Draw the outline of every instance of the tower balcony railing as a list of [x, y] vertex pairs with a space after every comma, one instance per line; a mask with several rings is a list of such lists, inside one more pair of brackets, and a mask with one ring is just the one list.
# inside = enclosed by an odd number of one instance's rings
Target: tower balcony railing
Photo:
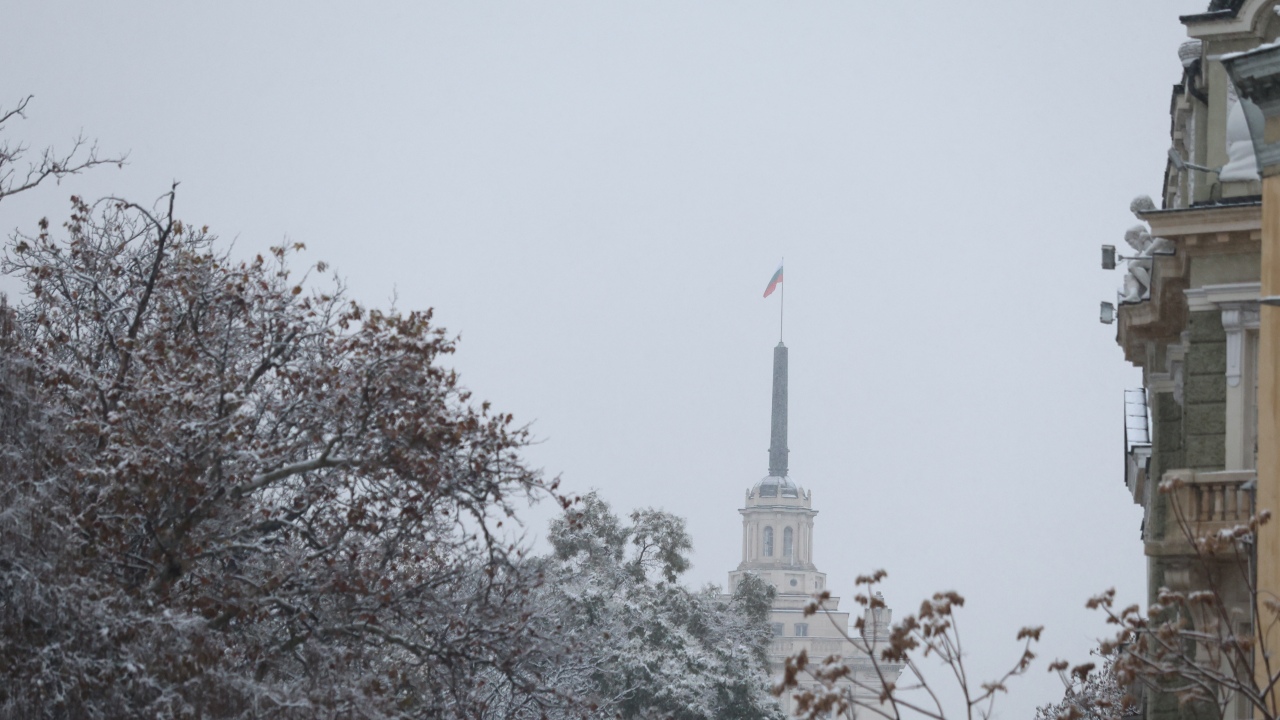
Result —
[[[1186, 536], [1202, 537], [1235, 527], [1248, 524], [1256, 511], [1255, 489], [1256, 485], [1256, 470], [1211, 471], [1175, 470], [1165, 473], [1164, 479], [1170, 492], [1173, 504], [1171, 522], [1175, 524], [1166, 529], [1166, 538], [1186, 540]], [[1186, 524], [1180, 530], [1176, 524]]]

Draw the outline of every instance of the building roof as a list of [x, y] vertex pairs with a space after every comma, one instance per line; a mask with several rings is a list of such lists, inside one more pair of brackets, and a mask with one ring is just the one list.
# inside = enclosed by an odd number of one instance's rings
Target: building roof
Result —
[[1211, 0], [1208, 9], [1203, 13], [1184, 15], [1179, 18], [1184, 24], [1198, 22], [1218, 20], [1234, 19], [1244, 4], [1245, 0]]
[[756, 496], [762, 498], [796, 498], [800, 497], [799, 487], [790, 478], [785, 476], [781, 477], [770, 475], [761, 480], [755, 487], [753, 491]]
[[1195, 204], [1189, 207], [1173, 208], [1138, 212], [1139, 217], [1150, 225], [1152, 236], [1172, 239], [1189, 235], [1242, 231], [1261, 231], [1261, 201], [1259, 195], [1234, 199], [1239, 201], [1205, 204]]

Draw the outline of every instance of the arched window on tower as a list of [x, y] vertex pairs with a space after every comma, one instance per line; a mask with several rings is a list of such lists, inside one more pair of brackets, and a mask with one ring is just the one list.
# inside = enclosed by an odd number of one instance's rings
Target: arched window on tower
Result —
[[784, 529], [783, 542], [783, 556], [791, 560], [793, 556], [793, 530], [790, 526]]
[[772, 527], [767, 527], [764, 529], [763, 540], [764, 545], [763, 550], [764, 557], [772, 557], [774, 553], [774, 532]]

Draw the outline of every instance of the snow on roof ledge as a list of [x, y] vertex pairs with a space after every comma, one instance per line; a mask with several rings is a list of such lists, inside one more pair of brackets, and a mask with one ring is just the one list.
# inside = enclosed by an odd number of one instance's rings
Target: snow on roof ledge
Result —
[[1196, 13], [1180, 16], [1180, 21], [1184, 24], [1200, 22], [1206, 22], [1236, 18], [1246, 0], [1212, 0], [1204, 13]]
[[1187, 28], [1188, 33], [1191, 37], [1204, 38], [1217, 37], [1239, 39], [1253, 37], [1262, 41], [1274, 0], [1215, 0], [1206, 12], [1181, 16], [1180, 20]]

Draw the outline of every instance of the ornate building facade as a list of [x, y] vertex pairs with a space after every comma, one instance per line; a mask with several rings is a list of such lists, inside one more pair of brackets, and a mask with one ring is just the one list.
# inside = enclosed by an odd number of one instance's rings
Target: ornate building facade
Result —
[[[736, 587], [745, 574], [754, 574], [772, 585], [777, 592], [769, 619], [774, 633], [769, 651], [770, 667], [775, 678], [781, 675], [786, 659], [804, 649], [815, 662], [835, 654], [850, 667], [852, 680], [842, 685], [859, 695], [859, 704], [877, 704], [880, 677], [895, 681], [903, 668], [892, 663], [873, 663], [867, 652], [888, 635], [891, 614], [888, 608], [869, 609], [864, 616], [865, 633], [850, 625], [850, 613], [839, 610], [839, 598], [832, 596], [824, 603], [825, 611], [805, 618], [804, 609], [814, 595], [827, 589], [827, 576], [814, 565], [814, 521], [819, 512], [813, 509], [812, 493], [796, 484], [788, 475], [787, 420], [788, 349], [781, 341], [774, 349], [772, 414], [768, 475], [746, 491], [744, 507], [739, 510], [743, 519], [742, 562], [729, 575], [729, 587]], [[781, 700], [784, 711], [790, 716], [793, 702], [788, 693]]]
[[[1142, 223], [1125, 235], [1133, 251], [1119, 299], [1117, 340], [1127, 361], [1142, 370], [1142, 387], [1126, 392], [1126, 483], [1134, 502], [1143, 507], [1142, 538], [1148, 562], [1148, 600], [1155, 603], [1162, 587], [1185, 592], [1214, 588], [1228, 605], [1231, 625], [1214, 631], [1248, 637], [1253, 633], [1249, 579], [1240, 571], [1251, 563], [1250, 558], [1199, 556], [1189, 538], [1246, 523], [1254, 510], [1258, 443], [1258, 345], [1262, 220], [1260, 177], [1246, 117], [1253, 107], [1239, 99], [1222, 61], [1225, 57], [1276, 41], [1280, 34], [1277, 0], [1213, 0], [1205, 13], [1181, 17], [1190, 38], [1178, 51], [1182, 77], [1171, 94], [1170, 150], [1159, 204], [1141, 197], [1130, 206]], [[1166, 720], [1198, 714], [1169, 694], [1146, 691], [1141, 713], [1151, 720]], [[1225, 695], [1218, 710], [1227, 719], [1253, 717], [1249, 705]], [[1162, 481], [1170, 481], [1167, 493], [1159, 490]]]

